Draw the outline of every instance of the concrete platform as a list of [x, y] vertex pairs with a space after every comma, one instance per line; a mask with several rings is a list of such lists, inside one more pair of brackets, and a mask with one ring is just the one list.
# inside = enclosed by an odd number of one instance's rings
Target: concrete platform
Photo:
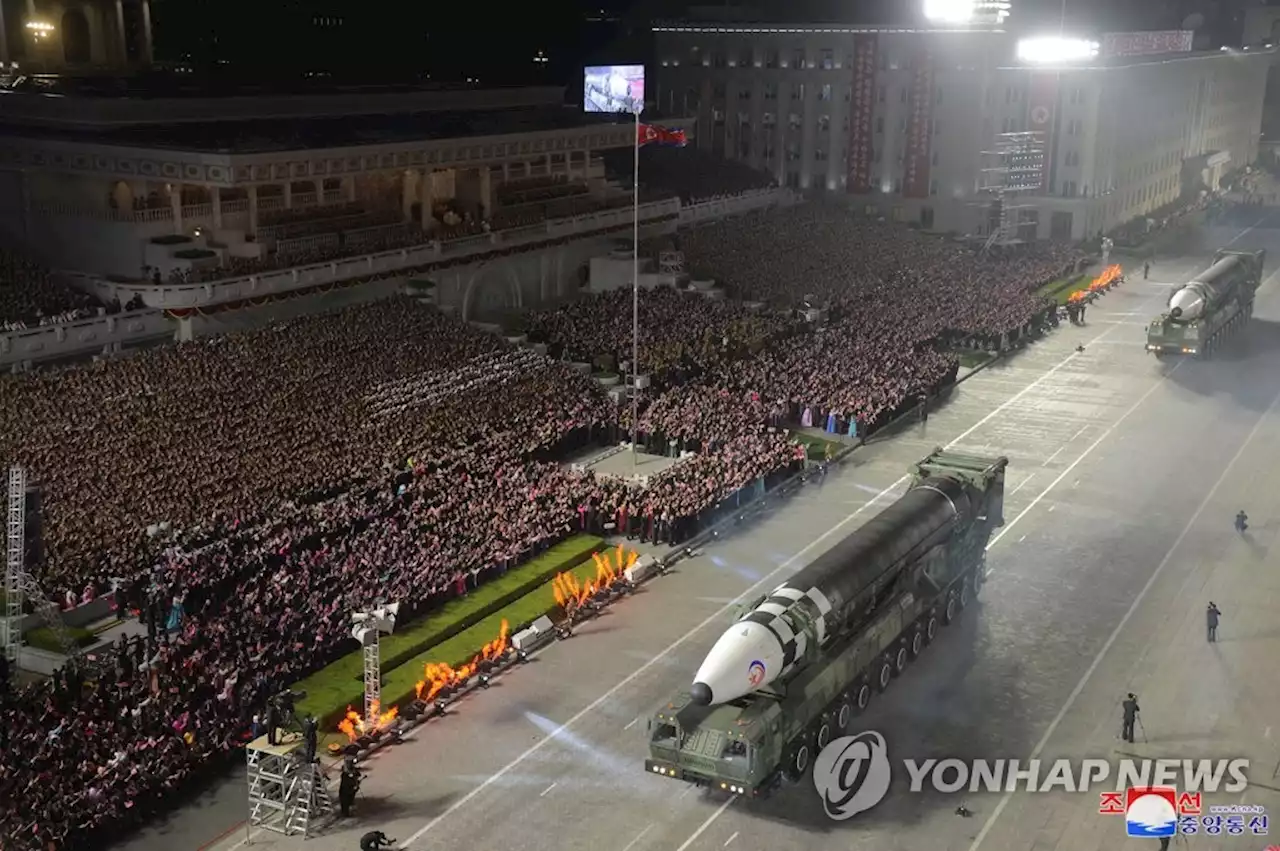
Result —
[[633, 454], [628, 443], [605, 449], [597, 448], [570, 458], [565, 464], [572, 467], [589, 470], [595, 474], [625, 479], [641, 483], [648, 477], [663, 472], [681, 462], [682, 458], [657, 455], [641, 452]]

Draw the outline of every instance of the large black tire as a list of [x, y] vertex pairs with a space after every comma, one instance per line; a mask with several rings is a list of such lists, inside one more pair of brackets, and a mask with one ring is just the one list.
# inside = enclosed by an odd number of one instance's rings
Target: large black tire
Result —
[[877, 689], [882, 693], [888, 689], [893, 677], [893, 666], [889, 660], [882, 660], [878, 666], [875, 680]]
[[853, 716], [853, 708], [847, 698], [842, 698], [838, 703], [832, 716], [836, 730], [842, 733], [847, 730]]
[[788, 759], [786, 771], [788, 778], [793, 782], [798, 782], [804, 778], [811, 765], [811, 750], [808, 741], [802, 741], [793, 745]]
[[959, 603], [956, 594], [952, 593], [947, 597], [944, 607], [942, 618], [944, 625], [950, 625], [956, 618], [959, 612]]
[[926, 644], [932, 643], [937, 635], [939, 627], [939, 621], [936, 615], [931, 612], [925, 619], [923, 630]]
[[872, 690], [869, 684], [865, 681], [859, 681], [852, 690], [853, 706], [858, 713], [864, 712], [868, 707], [872, 694]]
[[958, 599], [959, 609], [962, 610], [966, 608], [970, 602], [972, 597], [972, 580], [970, 576], [966, 575], [961, 581], [958, 591]]
[[900, 676], [905, 672], [911, 657], [909, 645], [902, 643], [894, 650], [893, 657], [894, 676]]
[[826, 718], [819, 720], [814, 738], [816, 748], [816, 752], [820, 753], [830, 742], [832, 737], [832, 723]]
[[916, 629], [912, 633], [908, 641], [909, 652], [913, 658], [918, 657], [922, 652], [927, 643], [924, 632], [920, 629]]

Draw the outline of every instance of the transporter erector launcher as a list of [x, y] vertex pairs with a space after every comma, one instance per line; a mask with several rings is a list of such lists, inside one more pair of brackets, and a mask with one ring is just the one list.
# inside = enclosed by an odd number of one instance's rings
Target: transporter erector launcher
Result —
[[1215, 256], [1214, 263], [1194, 280], [1175, 289], [1170, 296], [1166, 311], [1148, 326], [1147, 351], [1161, 358], [1171, 355], [1190, 355], [1202, 360], [1210, 358], [1227, 338], [1243, 329], [1252, 315], [1256, 291], [1262, 281], [1266, 250], [1248, 251], [1219, 250]]
[[854, 713], [866, 708], [873, 689], [883, 690], [936, 635], [940, 624], [950, 623], [981, 587], [985, 550], [993, 530], [1003, 524], [1003, 496], [1007, 458], [987, 458], [937, 450], [913, 468], [911, 488], [896, 501], [779, 587], [750, 605], [716, 642], [695, 675], [693, 684], [651, 718], [649, 771], [697, 783], [717, 785], [737, 794], [760, 794], [785, 775], [797, 779], [804, 774], [813, 755], [848, 726]]

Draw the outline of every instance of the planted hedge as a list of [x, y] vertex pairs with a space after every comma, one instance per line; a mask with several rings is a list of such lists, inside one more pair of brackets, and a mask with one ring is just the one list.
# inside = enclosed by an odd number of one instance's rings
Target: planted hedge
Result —
[[[54, 632], [49, 627], [40, 627], [27, 632], [24, 636], [26, 643], [32, 647], [49, 652], [61, 654], [66, 651]], [[82, 648], [92, 645], [97, 639], [96, 634], [85, 628], [66, 626], [67, 632], [77, 647]]]
[[[391, 706], [394, 691], [386, 685], [401, 666], [425, 654], [435, 661], [452, 664], [465, 662], [498, 633], [498, 625], [489, 626], [492, 616], [547, 584], [558, 574], [579, 565], [603, 546], [603, 538], [579, 534], [553, 547], [543, 554], [445, 605], [418, 622], [401, 628], [381, 640], [381, 655], [386, 703]], [[307, 692], [307, 698], [298, 704], [299, 715], [312, 714], [324, 724], [338, 720], [348, 704], [358, 706], [363, 700], [363, 664], [360, 650], [356, 649], [292, 687]], [[464, 651], [456, 648], [475, 641], [483, 628], [491, 632]], [[423, 665], [416, 665], [409, 690], [421, 675]], [[512, 628], [524, 622], [507, 615]], [[450, 659], [447, 653], [454, 653], [464, 658]]]

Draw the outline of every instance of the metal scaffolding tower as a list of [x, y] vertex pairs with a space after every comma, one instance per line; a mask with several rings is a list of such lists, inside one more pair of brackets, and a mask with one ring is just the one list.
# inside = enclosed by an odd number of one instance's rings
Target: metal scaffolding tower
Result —
[[22, 600], [25, 550], [24, 526], [25, 518], [26, 475], [23, 468], [15, 466], [9, 469], [7, 500], [5, 584], [5, 608], [2, 635], [5, 655], [15, 669], [19, 662], [21, 643]]
[[15, 668], [20, 662], [22, 639], [23, 601], [30, 600], [37, 613], [55, 635], [68, 659], [78, 655], [79, 648], [67, 629], [58, 610], [43, 592], [37, 581], [25, 568], [25, 525], [27, 478], [25, 469], [15, 465], [9, 469], [6, 521], [5, 605], [3, 628], [4, 653]]
[[318, 819], [333, 812], [333, 803], [320, 765], [315, 762], [307, 763], [302, 759], [303, 743], [299, 736], [272, 746], [264, 735], [251, 743], [246, 749], [248, 776], [250, 826], [288, 835], [309, 836]]
[[1013, 132], [998, 134], [993, 150], [983, 151], [982, 183], [979, 190], [992, 198], [986, 205], [988, 210], [992, 202], [998, 206], [998, 223], [992, 228], [983, 248], [984, 252], [997, 244], [1010, 244], [1016, 242], [1022, 210], [1035, 207], [1017, 204], [1018, 196], [1043, 192], [1046, 143], [1044, 134], [1040, 132]]
[[376, 723], [381, 709], [380, 635], [375, 631], [372, 641], [363, 645], [364, 709], [364, 716], [371, 730]]

